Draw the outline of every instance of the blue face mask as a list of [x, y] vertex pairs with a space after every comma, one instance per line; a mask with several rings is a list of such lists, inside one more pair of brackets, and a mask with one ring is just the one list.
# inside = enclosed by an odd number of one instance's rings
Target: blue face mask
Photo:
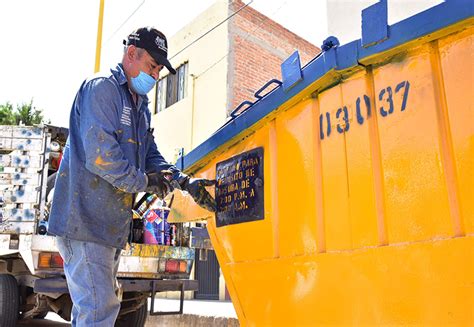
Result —
[[142, 71], [140, 71], [139, 75], [136, 77], [132, 77], [131, 80], [131, 86], [133, 90], [134, 91], [138, 94], [141, 95], [145, 95], [151, 91], [151, 90], [154, 86], [156, 82], [154, 78], [147, 74]]

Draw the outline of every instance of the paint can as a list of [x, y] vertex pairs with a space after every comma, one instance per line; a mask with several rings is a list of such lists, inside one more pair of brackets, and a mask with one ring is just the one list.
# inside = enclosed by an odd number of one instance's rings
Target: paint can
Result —
[[162, 207], [158, 208], [150, 209], [145, 213], [143, 220], [143, 240], [144, 244], [151, 244], [170, 245], [170, 225], [167, 221], [167, 219], [170, 209], [166, 207]]

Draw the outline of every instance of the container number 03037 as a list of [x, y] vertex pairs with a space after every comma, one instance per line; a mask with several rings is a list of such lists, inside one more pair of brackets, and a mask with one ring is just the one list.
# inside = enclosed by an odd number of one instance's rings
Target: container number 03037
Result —
[[[348, 107], [345, 105], [339, 108], [334, 112], [330, 112], [322, 113], [319, 118], [320, 128], [320, 139], [322, 140], [331, 136], [334, 128], [340, 134], [348, 132], [352, 123], [356, 121], [359, 125], [363, 125], [372, 114], [371, 101], [370, 97], [364, 94], [358, 97], [355, 102], [355, 118], [353, 112], [349, 112]], [[393, 88], [390, 86], [385, 87], [378, 92], [378, 110], [381, 117], [386, 117], [392, 114], [397, 110], [401, 112], [405, 111], [407, 107], [407, 102], [409, 93], [410, 85], [409, 81], [402, 81]], [[401, 101], [397, 109], [395, 107], [394, 97], [401, 97]]]

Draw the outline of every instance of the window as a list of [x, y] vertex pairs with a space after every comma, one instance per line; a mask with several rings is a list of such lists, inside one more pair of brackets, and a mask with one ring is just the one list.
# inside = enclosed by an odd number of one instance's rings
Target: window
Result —
[[176, 75], [170, 74], [159, 80], [157, 85], [158, 89], [156, 93], [156, 103], [155, 114], [163, 110], [186, 97], [187, 95], [187, 85], [188, 63], [185, 63], [176, 69]]
[[177, 75], [177, 88], [178, 86], [177, 95], [177, 101], [179, 101], [184, 98], [187, 94], [186, 93], [187, 67], [187, 63], [178, 67], [176, 77]]
[[164, 106], [166, 98], [165, 96], [166, 92], [166, 77], [164, 78], [159, 80], [157, 86], [158, 88], [156, 94], [156, 108], [155, 113], [157, 113], [165, 109], [165, 106]]

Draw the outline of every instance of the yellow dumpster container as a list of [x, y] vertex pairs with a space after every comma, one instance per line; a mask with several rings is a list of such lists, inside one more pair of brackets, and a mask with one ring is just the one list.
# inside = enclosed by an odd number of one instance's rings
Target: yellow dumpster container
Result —
[[[297, 53], [282, 64], [283, 82], [272, 81], [276, 88], [264, 95], [260, 89], [255, 100], [245, 103], [248, 109], [233, 111], [231, 120], [197, 148], [180, 160], [184, 170], [197, 176], [218, 179], [215, 191], [218, 207], [216, 215], [207, 215], [208, 230], [240, 322], [242, 326], [396, 326], [474, 326], [474, 125], [473, 102], [474, 69], [473, 2], [450, 0], [391, 26], [386, 25], [386, 2], [382, 1], [364, 10], [362, 14], [362, 39], [339, 47], [335, 38], [326, 40], [322, 54], [301, 69]], [[189, 206], [186, 220], [204, 216], [201, 210]]]

